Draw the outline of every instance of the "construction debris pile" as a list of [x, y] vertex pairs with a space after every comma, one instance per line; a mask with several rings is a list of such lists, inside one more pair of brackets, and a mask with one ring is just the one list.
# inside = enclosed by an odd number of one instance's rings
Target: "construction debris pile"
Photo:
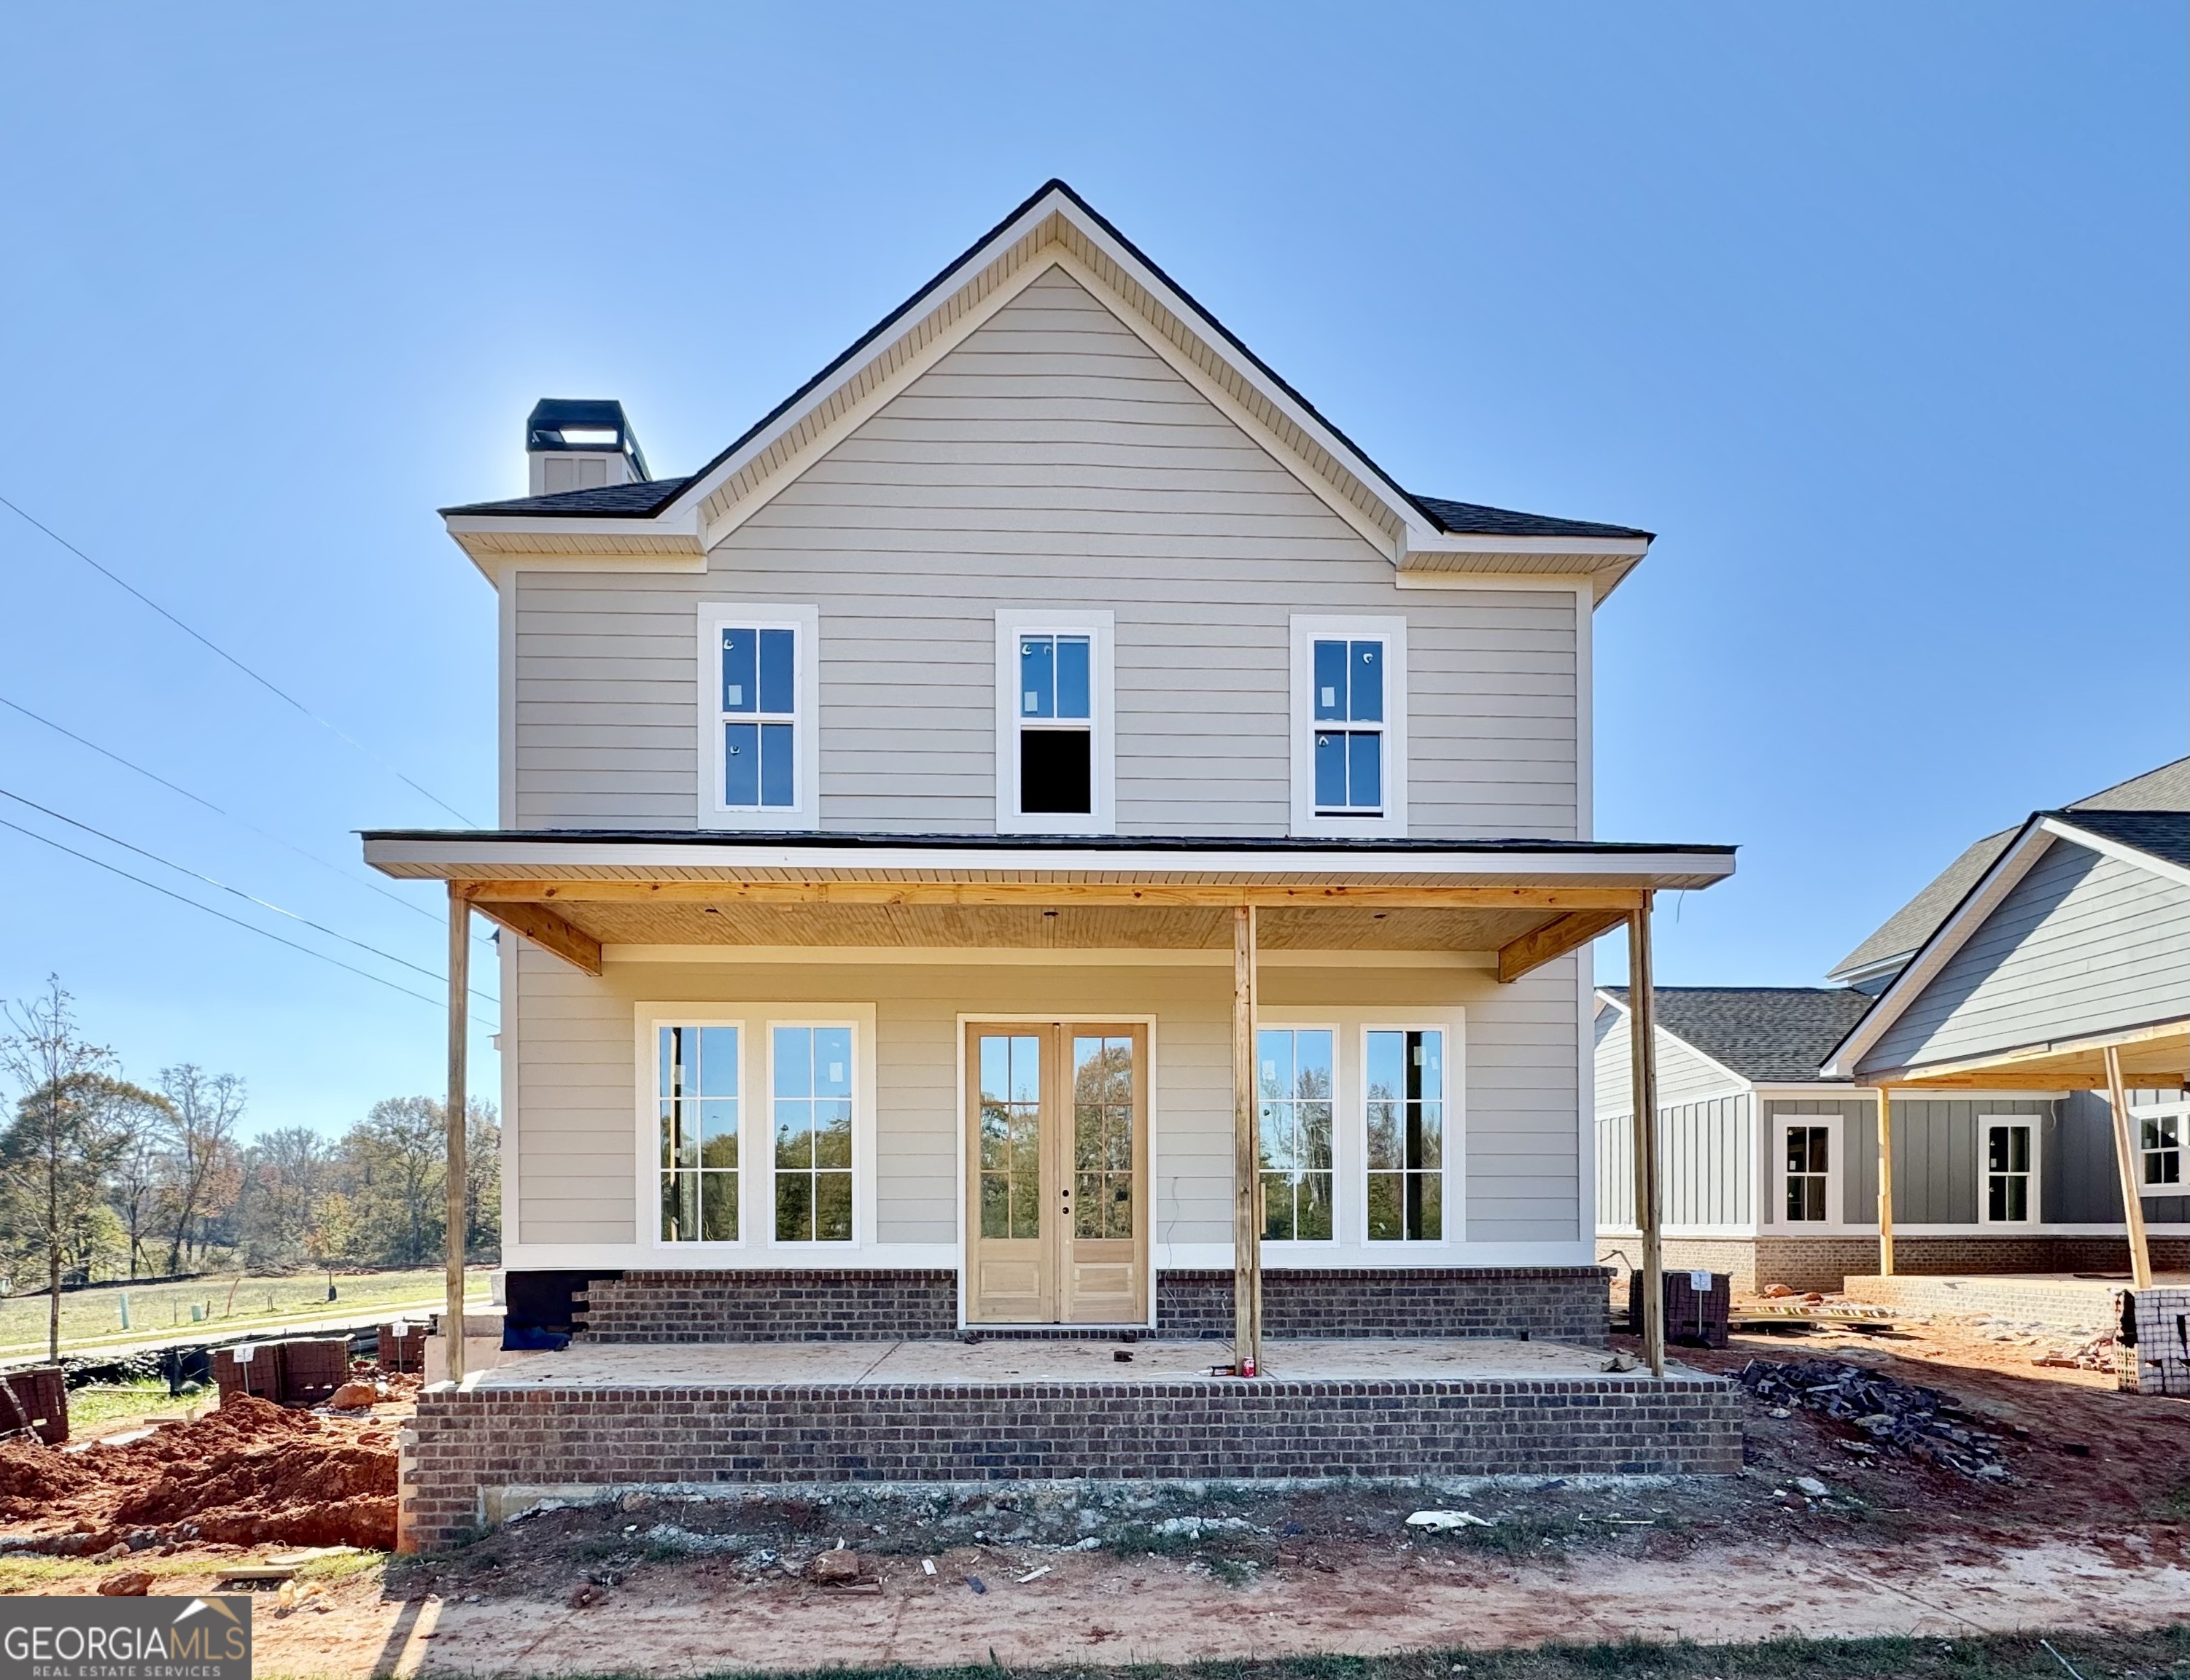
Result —
[[1766, 1405], [1802, 1408], [1851, 1425], [1868, 1436], [1870, 1450], [1896, 1450], [1973, 1478], [2003, 1481], [2008, 1475], [2000, 1439], [1975, 1426], [1977, 1421], [1938, 1390], [1898, 1382], [1853, 1365], [1823, 1359], [1786, 1362], [1750, 1359], [1736, 1376], [1738, 1382]]
[[235, 1544], [349, 1545], [389, 1550], [395, 1541], [397, 1456], [389, 1425], [292, 1410], [240, 1393], [196, 1422], [172, 1423], [62, 1450], [19, 1439], [0, 1441], [0, 1521], [13, 1530], [0, 1544], [71, 1555], [196, 1541]]

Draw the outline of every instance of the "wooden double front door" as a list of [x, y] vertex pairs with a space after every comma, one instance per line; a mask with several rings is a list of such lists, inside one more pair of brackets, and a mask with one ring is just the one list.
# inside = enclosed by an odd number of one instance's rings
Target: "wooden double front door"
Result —
[[1148, 1081], [1144, 1026], [1075, 1022], [972, 1024], [967, 1028], [967, 1267], [968, 1322], [996, 1324], [1145, 1324], [1148, 1317]]

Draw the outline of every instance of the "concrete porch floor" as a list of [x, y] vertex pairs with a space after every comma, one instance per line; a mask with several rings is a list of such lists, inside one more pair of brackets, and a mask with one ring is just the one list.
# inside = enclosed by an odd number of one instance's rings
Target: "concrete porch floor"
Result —
[[[1211, 1372], [1233, 1357], [1227, 1343], [1208, 1341], [999, 1340], [969, 1344], [946, 1341], [576, 1345], [560, 1352], [526, 1355], [465, 1379], [466, 1391], [574, 1388], [634, 1388], [1016, 1384], [1035, 1382], [1121, 1384], [1187, 1379], [1233, 1386], [1237, 1380]], [[1605, 1351], [1545, 1342], [1486, 1338], [1381, 1339], [1265, 1341], [1264, 1377], [1276, 1382], [1537, 1380], [1603, 1377], [1609, 1356]], [[1668, 1376], [1698, 1375], [1668, 1364]]]

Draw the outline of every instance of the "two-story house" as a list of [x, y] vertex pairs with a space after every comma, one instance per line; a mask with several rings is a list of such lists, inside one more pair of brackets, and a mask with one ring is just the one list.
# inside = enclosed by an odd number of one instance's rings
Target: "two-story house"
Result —
[[502, 826], [494, 832], [375, 832], [366, 855], [390, 875], [434, 880], [502, 929], [505, 1253], [513, 1321], [575, 1325], [587, 1347], [1081, 1331], [1169, 1338], [1484, 1337], [1602, 1343], [1606, 1294], [1594, 1247], [1590, 939], [1646, 911], [1655, 890], [1705, 887], [1733, 867], [1728, 847], [1607, 843], [1591, 837], [1591, 614], [1648, 550], [1648, 532], [1444, 500], [1405, 491], [1069, 188], [1051, 183], [696, 473], [651, 479], [618, 404], [542, 402], [527, 427], [532, 496], [445, 510], [447, 530], [498, 592]]

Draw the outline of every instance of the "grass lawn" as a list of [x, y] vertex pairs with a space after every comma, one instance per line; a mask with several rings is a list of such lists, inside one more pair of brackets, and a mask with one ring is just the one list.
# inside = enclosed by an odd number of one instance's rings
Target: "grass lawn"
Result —
[[[438, 1308], [443, 1297], [443, 1272], [435, 1268], [336, 1274], [337, 1301], [327, 1301], [328, 1277], [322, 1272], [280, 1278], [259, 1278], [232, 1274], [142, 1286], [104, 1286], [64, 1293], [60, 1303], [63, 1351], [78, 1352], [202, 1329], [277, 1328], [285, 1321], [357, 1312], [374, 1315], [402, 1308]], [[0, 1300], [0, 1357], [39, 1353], [46, 1345], [48, 1299], [42, 1293]], [[479, 1268], [467, 1277], [467, 1299], [475, 1304], [486, 1301], [490, 1289], [487, 1269]], [[122, 1325], [122, 1301], [127, 1296], [129, 1327]], [[194, 1303], [203, 1315], [198, 1321], [190, 1315]]]

